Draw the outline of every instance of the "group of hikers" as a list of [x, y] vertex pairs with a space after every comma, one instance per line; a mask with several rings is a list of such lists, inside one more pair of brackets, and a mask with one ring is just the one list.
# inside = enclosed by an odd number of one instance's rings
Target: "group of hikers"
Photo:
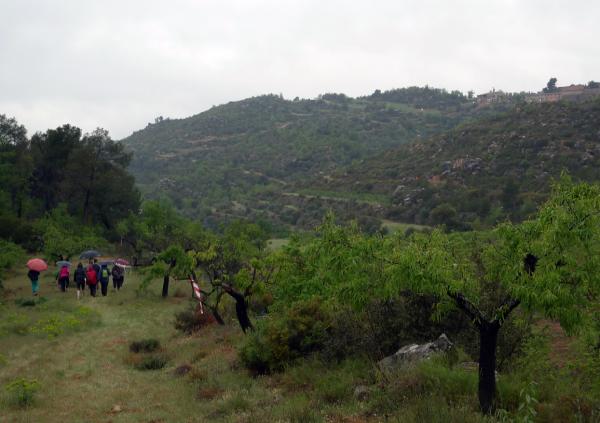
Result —
[[[79, 262], [73, 276], [73, 280], [77, 288], [77, 299], [81, 298], [85, 291], [85, 284], [89, 287], [91, 297], [96, 296], [98, 282], [100, 285], [102, 296], [107, 296], [109, 281], [112, 276], [114, 290], [120, 290], [124, 281], [124, 269], [115, 263], [110, 271], [107, 263], [98, 264], [97, 259], [92, 259], [84, 270], [83, 263]], [[56, 281], [58, 286], [62, 292], [66, 292], [69, 286], [71, 276], [68, 264], [62, 264], [56, 276]], [[39, 286], [39, 272], [30, 269], [28, 276], [31, 281], [33, 295], [37, 297]]]

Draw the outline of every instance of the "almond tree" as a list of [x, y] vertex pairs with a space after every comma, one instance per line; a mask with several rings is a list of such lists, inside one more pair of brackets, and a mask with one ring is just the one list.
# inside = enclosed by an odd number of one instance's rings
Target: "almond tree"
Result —
[[293, 243], [283, 256], [275, 292], [276, 300], [287, 301], [317, 294], [352, 304], [360, 310], [375, 298], [394, 298], [409, 290], [415, 293], [434, 294], [440, 301], [439, 308], [456, 307], [467, 315], [479, 332], [480, 345], [479, 362], [479, 400], [482, 413], [493, 413], [496, 390], [495, 372], [498, 334], [507, 318], [518, 307], [558, 320], [566, 331], [572, 333], [586, 323], [588, 306], [600, 292], [600, 187], [596, 185], [574, 184], [564, 176], [535, 219], [518, 224], [504, 223], [489, 233], [447, 234], [435, 230], [432, 234], [417, 233], [407, 240], [400, 236], [389, 238], [363, 236], [354, 228], [342, 228], [329, 221], [321, 228], [319, 236], [304, 247]]

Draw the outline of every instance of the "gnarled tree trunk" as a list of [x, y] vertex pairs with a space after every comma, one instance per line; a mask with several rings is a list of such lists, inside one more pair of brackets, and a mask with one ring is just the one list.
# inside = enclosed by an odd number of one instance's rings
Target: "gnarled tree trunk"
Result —
[[478, 393], [481, 411], [485, 414], [493, 414], [495, 407], [494, 403], [496, 392], [496, 381], [495, 377], [496, 361], [496, 353], [497, 341], [500, 325], [496, 322], [482, 322], [479, 328], [480, 340], [479, 371], [479, 378]]

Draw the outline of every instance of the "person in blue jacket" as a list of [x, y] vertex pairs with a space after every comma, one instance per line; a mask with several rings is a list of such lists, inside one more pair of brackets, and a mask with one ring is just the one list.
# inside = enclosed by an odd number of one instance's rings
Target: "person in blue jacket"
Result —
[[100, 271], [99, 280], [101, 284], [101, 290], [102, 296], [106, 296], [107, 294], [108, 285], [109, 283], [110, 273], [106, 264], [102, 264]]

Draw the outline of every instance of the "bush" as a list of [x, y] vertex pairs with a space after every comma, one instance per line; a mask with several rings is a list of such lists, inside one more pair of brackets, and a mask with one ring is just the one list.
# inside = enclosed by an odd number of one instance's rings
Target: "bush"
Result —
[[0, 217], [0, 239], [9, 240], [23, 247], [29, 251], [38, 251], [41, 246], [39, 241], [40, 235], [30, 223], [23, 219], [12, 216], [5, 215]]
[[29, 380], [22, 378], [18, 378], [5, 385], [5, 388], [8, 393], [8, 400], [10, 404], [17, 407], [24, 408], [31, 406], [34, 402], [35, 394], [38, 390], [40, 386], [39, 382], [35, 379]]
[[168, 358], [162, 354], [151, 354], [153, 355], [144, 356], [138, 361], [134, 363], [134, 367], [138, 370], [156, 370], [164, 368], [168, 362]]
[[452, 341], [462, 346], [466, 346], [469, 352], [476, 351], [477, 343], [476, 333], [471, 328], [472, 324], [458, 311], [453, 311], [450, 317], [441, 322], [434, 321], [435, 301], [434, 297], [406, 294], [398, 300], [374, 301], [368, 305], [364, 311], [358, 313], [350, 309], [340, 309], [333, 318], [328, 337], [325, 342], [324, 358], [328, 360], [340, 360], [349, 356], [365, 355], [374, 360], [378, 360], [397, 351], [402, 346], [413, 343], [420, 343], [432, 341], [442, 333], [446, 333]]
[[157, 339], [149, 338], [150, 339], [145, 339], [138, 341], [134, 341], [130, 344], [129, 348], [131, 352], [138, 353], [142, 352], [147, 353], [154, 352], [160, 348], [160, 343]]
[[[477, 358], [479, 349], [478, 334], [473, 325], [464, 314], [458, 310], [451, 310], [441, 322], [434, 319], [436, 301], [435, 297], [405, 293], [400, 299], [373, 302], [361, 313], [347, 308], [340, 309], [333, 317], [323, 351], [323, 357], [327, 360], [341, 360], [350, 356], [367, 356], [373, 360], [378, 360], [395, 352], [401, 347], [413, 343], [429, 342], [437, 338], [441, 333], [445, 333], [456, 346], [465, 351], [469, 357]], [[531, 336], [531, 324], [526, 320], [519, 321], [517, 312], [504, 323], [498, 339], [497, 361], [500, 372], [511, 368], [515, 362], [515, 358], [523, 354], [523, 342]]]
[[23, 249], [17, 245], [0, 239], [0, 289], [2, 289], [2, 281], [3, 275], [5, 271], [13, 266], [20, 261], [23, 261], [25, 257], [25, 253]]
[[214, 316], [206, 309], [202, 314], [200, 307], [201, 306], [194, 301], [187, 310], [175, 314], [175, 321], [174, 325], [176, 329], [188, 334], [194, 333], [200, 330], [201, 328], [216, 322]]
[[299, 358], [307, 356], [312, 353], [323, 349], [331, 322], [331, 314], [318, 299], [314, 299], [296, 303], [278, 315], [271, 315], [258, 323], [257, 330], [249, 336], [240, 351], [240, 357], [243, 364], [252, 371], [259, 374], [282, 370], [287, 365]]

